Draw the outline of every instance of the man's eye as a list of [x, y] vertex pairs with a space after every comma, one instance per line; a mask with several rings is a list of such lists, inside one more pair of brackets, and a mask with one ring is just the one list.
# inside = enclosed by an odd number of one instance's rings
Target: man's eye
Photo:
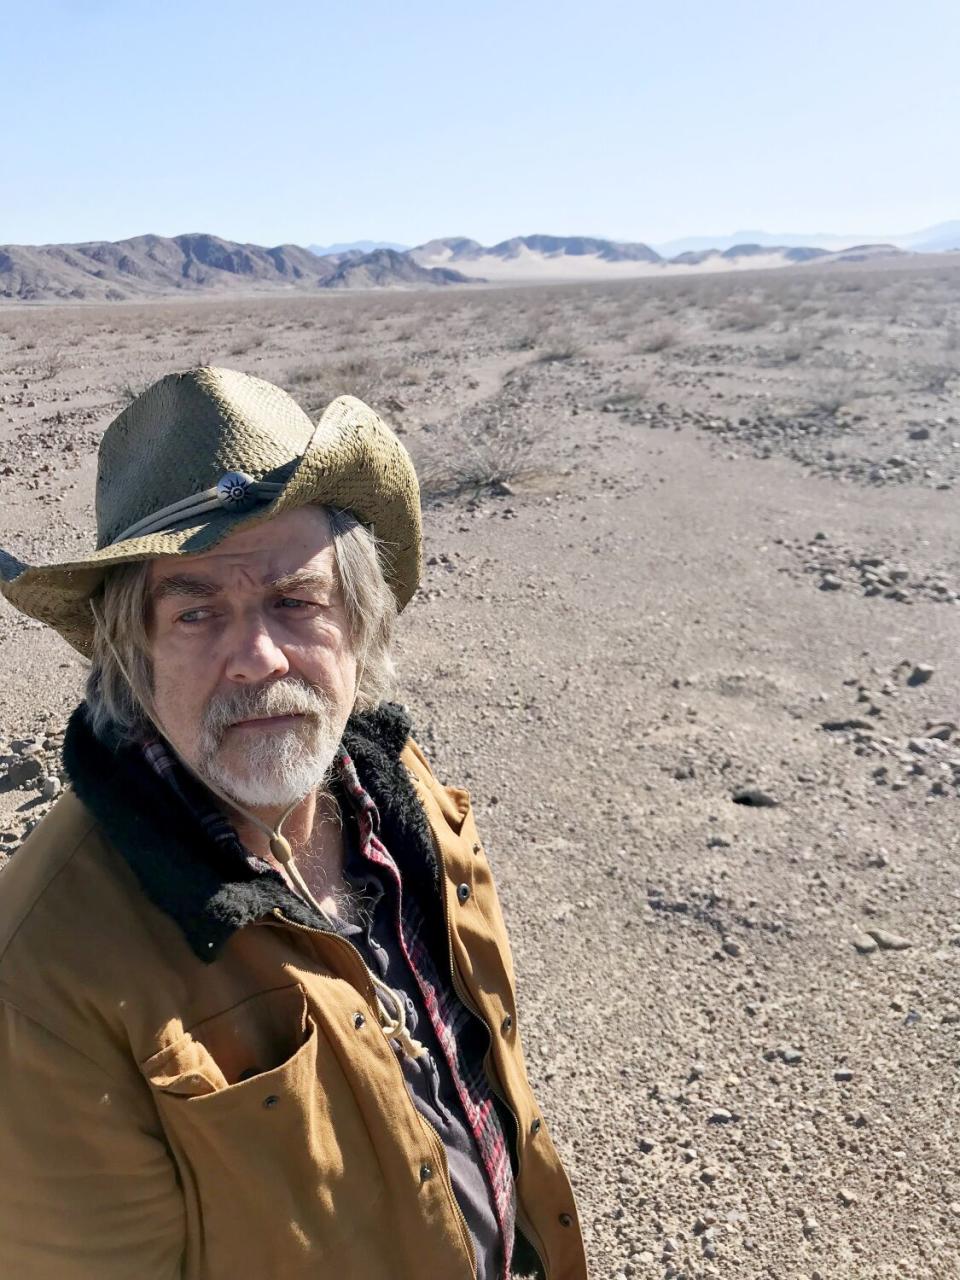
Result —
[[310, 601], [306, 601], [294, 598], [285, 597], [279, 599], [278, 603], [281, 608], [298, 610], [307, 609], [316, 607], [314, 602]]
[[189, 610], [182, 613], [177, 616], [177, 621], [186, 624], [193, 624], [205, 620], [209, 613], [208, 609], [197, 609]]

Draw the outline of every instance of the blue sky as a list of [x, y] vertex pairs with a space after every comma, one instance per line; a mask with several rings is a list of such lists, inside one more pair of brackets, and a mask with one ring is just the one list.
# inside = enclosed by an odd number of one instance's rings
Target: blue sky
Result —
[[741, 229], [897, 233], [960, 216], [959, 4], [954, 0], [896, 1], [676, 0], [665, 2], [433, 3], [212, 0], [0, 0], [0, 114], [5, 124], [0, 163], [0, 242], [34, 243], [201, 231], [268, 245], [382, 238], [413, 244], [434, 236], [462, 234], [490, 243], [517, 233], [589, 234], [651, 241]]

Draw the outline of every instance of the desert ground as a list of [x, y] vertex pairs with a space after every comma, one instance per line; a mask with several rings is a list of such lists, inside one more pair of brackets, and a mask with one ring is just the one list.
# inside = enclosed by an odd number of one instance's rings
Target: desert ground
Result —
[[[400, 694], [439, 776], [470, 788], [514, 940], [523, 1034], [532, 1081], [575, 1184], [595, 1279], [730, 1277], [813, 1280], [960, 1277], [960, 835], [960, 261], [590, 284], [0, 309], [0, 548], [25, 561], [64, 558], [92, 544], [97, 439], [132, 395], [166, 372], [204, 362], [238, 368], [285, 385], [313, 414], [344, 390], [372, 402], [403, 436], [423, 475], [426, 548], [423, 587], [400, 620]], [[83, 685], [84, 663], [62, 641], [0, 605], [0, 841], [10, 855], [58, 791], [58, 737]]]

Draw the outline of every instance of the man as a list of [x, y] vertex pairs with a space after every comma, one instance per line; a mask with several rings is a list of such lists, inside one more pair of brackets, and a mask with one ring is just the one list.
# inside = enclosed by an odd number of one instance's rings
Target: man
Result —
[[0, 1250], [4, 1274], [22, 1280], [498, 1280], [526, 1274], [580, 1280], [587, 1274], [573, 1195], [524, 1074], [507, 934], [466, 791], [438, 783], [412, 737], [406, 712], [389, 701], [392, 625], [420, 580], [420, 513], [416, 476], [402, 444], [364, 404], [348, 396], [333, 402], [315, 426], [280, 388], [232, 371], [203, 367], [160, 379], [117, 417], [101, 440], [97, 489], [98, 551], [68, 564], [7, 568], [2, 592], [16, 607], [52, 626], [92, 661], [85, 702], [71, 717], [63, 752], [71, 785], [0, 878]]

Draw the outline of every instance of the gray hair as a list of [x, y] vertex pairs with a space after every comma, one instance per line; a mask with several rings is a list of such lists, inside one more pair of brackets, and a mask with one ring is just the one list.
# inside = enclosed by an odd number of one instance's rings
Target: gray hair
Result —
[[[152, 707], [153, 672], [147, 628], [149, 597], [149, 560], [111, 568], [93, 601], [101, 625], [96, 626], [91, 666], [84, 691], [94, 735], [129, 742], [139, 741], [153, 730], [146, 708]], [[353, 711], [370, 710], [393, 692], [396, 674], [392, 650], [393, 632], [398, 610], [395, 598], [386, 581], [382, 565], [388, 548], [351, 513], [324, 507], [333, 540], [338, 577], [358, 666], [358, 684]]]

